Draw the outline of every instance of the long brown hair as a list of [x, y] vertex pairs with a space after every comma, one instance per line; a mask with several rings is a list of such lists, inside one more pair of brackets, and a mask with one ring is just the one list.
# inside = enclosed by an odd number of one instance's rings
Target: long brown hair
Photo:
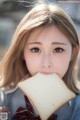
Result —
[[27, 68], [25, 64], [25, 62], [23, 58], [23, 54], [24, 46], [30, 34], [35, 28], [46, 25], [55, 25], [69, 40], [72, 46], [73, 51], [72, 55], [72, 59], [69, 66], [68, 70], [63, 79], [70, 89], [77, 93], [79, 92], [76, 87], [75, 82], [74, 75], [74, 70], [76, 62], [79, 49], [79, 42], [76, 30], [74, 26], [74, 24], [70, 17], [67, 14], [63, 9], [56, 5], [46, 4], [41, 4], [36, 6], [28, 13], [27, 13], [18, 26], [13, 37], [11, 46], [10, 47], [8, 51], [5, 56], [1, 62], [0, 67], [0, 80], [1, 78], [0, 84], [5, 87], [11, 87], [11, 88], [16, 86], [18, 82], [23, 79], [26, 74], [28, 78], [30, 75]]

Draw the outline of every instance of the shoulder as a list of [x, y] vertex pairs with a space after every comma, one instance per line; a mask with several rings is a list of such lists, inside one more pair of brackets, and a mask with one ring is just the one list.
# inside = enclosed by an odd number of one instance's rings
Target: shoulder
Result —
[[3, 105], [7, 107], [8, 107], [9, 111], [11, 112], [10, 117], [11, 119], [12, 117], [15, 113], [18, 108], [21, 107], [25, 108], [26, 106], [25, 100], [24, 97], [24, 93], [17, 87], [13, 89], [5, 90], [3, 91], [6, 97], [5, 101], [4, 99], [4, 104]]
[[78, 94], [73, 100], [72, 102], [76, 107], [78, 110], [80, 107], [80, 94]]
[[80, 94], [77, 94], [75, 98], [74, 97], [73, 102], [77, 103], [75, 104], [80, 104]]
[[24, 94], [18, 87], [13, 88], [15, 89], [7, 89], [3, 88], [1, 89], [3, 97], [4, 97], [4, 107], [6, 104], [6, 107], [9, 103], [9, 101], [10, 103], [12, 99], [13, 101], [17, 102], [13, 99], [18, 99], [19, 97], [22, 98], [20, 97], [25, 95]]
[[80, 120], [80, 94], [78, 94], [72, 101], [72, 119], [70, 120]]
[[19, 99], [20, 97], [21, 99], [23, 95], [24, 97], [24, 93], [17, 87], [16, 88], [9, 90], [8, 89], [5, 93], [8, 99], [14, 100], [12, 101]]

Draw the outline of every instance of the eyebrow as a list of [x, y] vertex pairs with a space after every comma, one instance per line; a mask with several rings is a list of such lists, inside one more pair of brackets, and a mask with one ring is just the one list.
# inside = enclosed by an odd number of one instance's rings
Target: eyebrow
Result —
[[[68, 45], [66, 43], [60, 42], [52, 42], [52, 45]], [[39, 42], [32, 42], [28, 43], [28, 45], [33, 44], [37, 44], [41, 45], [43, 43]]]

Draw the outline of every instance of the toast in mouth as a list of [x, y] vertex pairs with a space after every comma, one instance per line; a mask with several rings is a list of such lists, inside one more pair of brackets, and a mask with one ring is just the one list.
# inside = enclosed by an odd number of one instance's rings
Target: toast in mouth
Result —
[[56, 73], [47, 75], [41, 73], [37, 73], [36, 75], [19, 83], [18, 85], [19, 87], [25, 94], [29, 99], [34, 107], [38, 113], [41, 119], [42, 120], [46, 120], [58, 109], [63, 105], [72, 99], [76, 96], [75, 93], [74, 93], [68, 88], [64, 82]]

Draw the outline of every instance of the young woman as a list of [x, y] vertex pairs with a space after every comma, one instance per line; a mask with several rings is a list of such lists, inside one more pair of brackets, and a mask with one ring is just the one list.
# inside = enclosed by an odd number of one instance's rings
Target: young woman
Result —
[[[77, 77], [76, 79], [75, 76], [75, 66], [79, 50], [79, 42], [76, 30], [73, 22], [71, 19], [63, 9], [56, 5], [44, 4], [40, 4], [35, 7], [28, 13], [27, 13], [18, 26], [15, 32], [12, 42], [11, 46], [6, 55], [3, 59], [0, 65], [0, 84], [2, 89], [5, 93], [7, 97], [6, 98], [3, 105], [8, 108], [5, 108], [7, 112], [9, 109], [9, 120], [40, 120], [40, 119], [37, 113], [26, 97], [24, 97], [24, 95], [22, 91], [17, 87], [17, 85], [25, 76], [28, 78], [33, 76], [37, 73], [39, 72], [45, 74], [52, 74], [55, 72], [60, 76], [68, 87], [76, 94], [76, 98], [70, 101], [63, 106], [58, 110], [55, 112], [57, 115], [57, 120], [79, 120], [80, 118], [80, 96], [79, 94], [80, 92], [76, 86]], [[22, 112], [22, 114], [16, 114], [21, 112], [21, 109], [23, 112], [25, 108], [26, 112], [26, 113]], [[4, 111], [3, 107], [2, 107], [0, 112]], [[33, 111], [31, 115], [30, 110]], [[50, 118], [54, 120], [54, 117]], [[27, 102], [24, 101], [26, 100]]]

